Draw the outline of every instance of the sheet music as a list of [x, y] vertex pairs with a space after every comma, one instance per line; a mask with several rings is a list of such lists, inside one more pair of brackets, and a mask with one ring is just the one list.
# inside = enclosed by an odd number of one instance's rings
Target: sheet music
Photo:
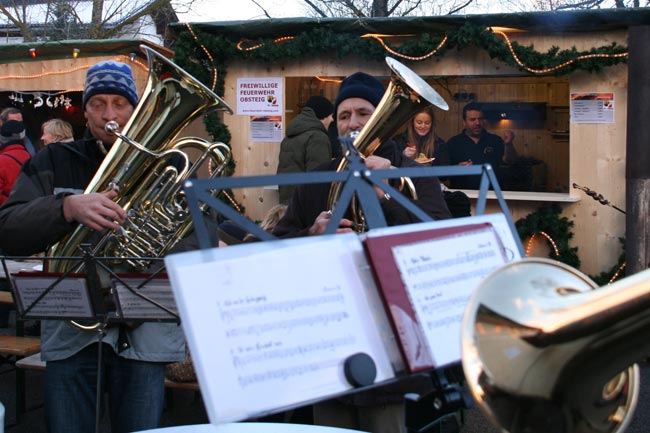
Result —
[[368, 233], [369, 237], [418, 231], [441, 228], [475, 224], [487, 222], [492, 224], [498, 235], [502, 245], [507, 262], [518, 260], [522, 258], [520, 251], [521, 241], [511, 230], [503, 213], [493, 213], [468, 217], [456, 218], [398, 226], [374, 229]]
[[[363, 282], [358, 272], [355, 254], [363, 256], [362, 247], [356, 234], [323, 236], [310, 240], [270, 242], [173, 255], [166, 258], [166, 264], [181, 313], [183, 327], [189, 342], [210, 418], [214, 423], [240, 420], [281, 408], [338, 394], [352, 388], [343, 375], [343, 362], [350, 355], [361, 352], [369, 354], [377, 365], [377, 382], [391, 378], [394, 374], [370, 307], [363, 295]], [[184, 254], [197, 261], [180, 258]]]
[[488, 274], [506, 262], [503, 249], [494, 229], [488, 226], [482, 229], [459, 233], [430, 240], [397, 246], [392, 248], [393, 255], [400, 271], [408, 295], [417, 315], [418, 322], [425, 336], [425, 341], [436, 365], [440, 366], [459, 361], [461, 356], [460, 330], [463, 313], [473, 291]]
[[[169, 280], [163, 279], [153, 279], [146, 282], [144, 286], [140, 287], [143, 279], [123, 279], [122, 282], [118, 281], [114, 281], [114, 288], [117, 293], [118, 307], [121, 313], [121, 317], [125, 319], [159, 319], [163, 320], [167, 319], [176, 320], [176, 317], [148, 300], [141, 297], [134, 293], [135, 292], [150, 299], [178, 315], [176, 304], [174, 300], [172, 289]], [[129, 286], [133, 291], [129, 290]]]
[[93, 318], [94, 314], [84, 278], [67, 278], [57, 283], [46, 295], [30, 308], [33, 303], [52, 285], [57, 281], [58, 277], [15, 276], [13, 277], [18, 303], [22, 310], [30, 310], [24, 314], [24, 318]]

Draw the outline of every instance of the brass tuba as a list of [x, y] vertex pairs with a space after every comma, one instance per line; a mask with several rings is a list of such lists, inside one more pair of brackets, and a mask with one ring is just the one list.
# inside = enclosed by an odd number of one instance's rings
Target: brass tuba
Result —
[[[108, 232], [101, 235], [81, 225], [54, 246], [47, 254], [52, 257], [68, 257], [78, 255], [81, 244], [92, 244], [92, 255], [118, 258], [132, 269], [141, 270], [149, 266], [151, 258], [161, 257], [191, 230], [192, 222], [182, 189], [184, 181], [206, 164], [212, 164], [211, 177], [222, 176], [231, 155], [229, 147], [222, 143], [212, 143], [197, 137], [176, 138], [189, 123], [208, 111], [222, 110], [232, 114], [232, 109], [220, 98], [200, 82], [160, 54], [146, 46], [141, 46], [148, 58], [149, 76], [143, 95], [130, 120], [120, 133], [116, 122], [108, 122], [106, 130], [118, 136], [84, 193], [101, 192], [111, 188], [119, 192], [114, 200], [128, 213], [128, 219], [120, 232]], [[49, 271], [62, 273], [74, 267], [69, 260], [50, 260]]]
[[585, 275], [570, 267], [552, 260], [535, 258], [510, 263], [490, 274], [472, 296], [465, 312], [462, 327], [462, 363], [469, 388], [479, 406], [496, 425], [510, 433], [588, 433], [623, 432], [630, 423], [639, 395], [639, 369], [634, 363], [647, 357], [650, 352], [650, 269], [626, 278], [601, 289]]
[[[386, 57], [385, 60], [391, 70], [391, 76], [389, 84], [381, 100], [367, 123], [354, 138], [353, 144], [355, 149], [363, 158], [372, 155], [382, 143], [391, 138], [412, 117], [420, 110], [430, 105], [434, 105], [439, 108], [445, 110], [450, 109], [445, 101], [428, 83], [406, 66], [391, 57]], [[365, 219], [355, 197], [351, 203], [352, 211], [352, 217], [356, 231], [361, 232], [365, 230]], [[332, 210], [339, 199], [343, 186], [341, 182], [335, 182], [330, 188], [328, 199], [328, 209]], [[407, 185], [412, 198], [417, 198], [414, 187], [410, 178], [401, 178], [401, 187]], [[348, 164], [347, 158], [343, 158], [337, 168], [337, 172], [345, 170]]]

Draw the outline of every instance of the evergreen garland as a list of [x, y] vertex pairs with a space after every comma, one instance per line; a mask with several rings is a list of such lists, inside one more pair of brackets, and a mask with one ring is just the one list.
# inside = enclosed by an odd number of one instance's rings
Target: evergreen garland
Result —
[[565, 217], [559, 217], [562, 210], [559, 204], [554, 203], [541, 206], [538, 211], [518, 220], [515, 224], [518, 234], [521, 239], [526, 239], [533, 235], [543, 232], [547, 233], [554, 241], [557, 247], [559, 254], [556, 256], [552, 248], [549, 254], [549, 257], [573, 267], [579, 270], [580, 264], [580, 260], [577, 254], [578, 248], [569, 246], [569, 242], [573, 235], [571, 229], [574, 225], [574, 222]]
[[[538, 211], [518, 220], [515, 224], [519, 237], [524, 241], [541, 232], [547, 233], [556, 244], [559, 254], [556, 256], [553, 248], [550, 249], [549, 258], [560, 261], [579, 270], [580, 264], [580, 260], [577, 254], [578, 248], [569, 246], [569, 242], [573, 235], [571, 229], [574, 225], [574, 222], [565, 217], [560, 218], [561, 208], [559, 204], [556, 203], [542, 206], [538, 210]], [[598, 286], [604, 286], [612, 282], [612, 278], [620, 279], [625, 277], [625, 238], [618, 238], [623, 250], [618, 259], [617, 263], [610, 269], [595, 275], [588, 275]]]
[[626, 276], [624, 264], [626, 263], [625, 250], [625, 238], [618, 238], [623, 250], [619, 257], [617, 262], [610, 270], [602, 272], [596, 275], [590, 276], [590, 278], [600, 286], [604, 286], [610, 283], [615, 275], [617, 280], [625, 277]]

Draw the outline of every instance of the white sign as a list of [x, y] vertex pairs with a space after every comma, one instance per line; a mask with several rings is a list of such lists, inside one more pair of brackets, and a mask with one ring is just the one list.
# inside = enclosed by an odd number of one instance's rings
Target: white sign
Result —
[[282, 102], [283, 92], [282, 78], [279, 77], [275, 78], [239, 78], [237, 81], [237, 115], [262, 116], [282, 116], [283, 112]]
[[571, 122], [575, 124], [584, 123], [614, 123], [614, 116], [615, 110], [613, 93], [595, 93], [571, 93], [570, 98]]
[[283, 138], [283, 133], [282, 116], [250, 116], [250, 133], [249, 142], [281, 142]]
[[245, 419], [346, 393], [354, 389], [344, 376], [344, 362], [351, 354], [364, 353], [371, 357], [377, 368], [376, 383], [394, 378], [392, 361], [399, 356], [363, 253], [363, 248], [356, 234], [345, 234], [249, 244], [169, 255], [165, 260], [210, 420], [214, 424]]

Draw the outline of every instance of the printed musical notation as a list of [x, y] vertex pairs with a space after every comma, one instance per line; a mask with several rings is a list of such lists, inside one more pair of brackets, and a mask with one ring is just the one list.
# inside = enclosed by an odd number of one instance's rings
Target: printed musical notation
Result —
[[463, 313], [470, 296], [486, 275], [507, 262], [502, 246], [493, 226], [438, 237], [430, 240], [395, 246], [392, 250], [403, 282], [428, 346], [436, 365], [439, 366], [460, 361], [460, 329]]
[[57, 282], [58, 277], [45, 276], [41, 277], [16, 275], [13, 277], [18, 297], [18, 304], [25, 318], [93, 318], [93, 312], [92, 305], [86, 287], [85, 278], [68, 278]]
[[[262, 297], [252, 300], [234, 301], [236, 302], [229, 301], [225, 302], [219, 309], [221, 317], [225, 322], [231, 322], [239, 318], [253, 315], [271, 313], [290, 313], [302, 309], [334, 303], [344, 305], [344, 296], [340, 293], [328, 294], [308, 298], [284, 300], [280, 302], [264, 302], [267, 297]], [[241, 302], [248, 305], [239, 306]], [[228, 307], [233, 306], [233, 308]]]
[[350, 333], [350, 328], [358, 326], [357, 321], [350, 309], [353, 305], [347, 286], [333, 282], [331, 276], [322, 275], [311, 281], [305, 280], [299, 289], [286, 289], [286, 291], [270, 292], [263, 286], [251, 284], [238, 285], [239, 289], [235, 295], [226, 295], [216, 302], [216, 311], [223, 327], [223, 334], [230, 350], [232, 365], [238, 373], [240, 386], [264, 386], [279, 380], [285, 380], [286, 374], [273, 373], [280, 371], [303, 375], [315, 371], [314, 366], [319, 365], [320, 369], [337, 365], [358, 342], [358, 338]]
[[114, 288], [117, 294], [118, 303], [122, 318], [127, 319], [157, 319], [161, 320], [168, 319], [177, 319], [170, 311], [177, 315], [177, 309], [172, 290], [171, 285], [168, 280], [155, 279], [147, 282], [141, 287], [142, 280], [132, 279], [123, 279], [122, 282], [118, 281], [114, 281]]
[[[319, 237], [289, 242], [257, 243], [167, 258], [166, 263], [201, 386], [212, 422], [236, 421], [263, 413], [342, 393], [352, 387], [343, 374], [344, 360], [356, 353], [366, 353], [376, 362], [378, 382], [395, 376], [373, 313], [374, 309], [365, 297], [365, 281], [356, 265], [363, 260], [363, 248], [356, 234]], [[252, 256], [257, 268], [251, 270]]]

